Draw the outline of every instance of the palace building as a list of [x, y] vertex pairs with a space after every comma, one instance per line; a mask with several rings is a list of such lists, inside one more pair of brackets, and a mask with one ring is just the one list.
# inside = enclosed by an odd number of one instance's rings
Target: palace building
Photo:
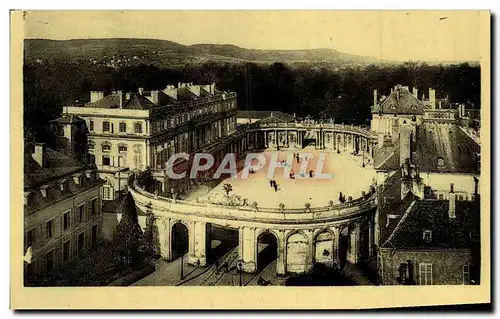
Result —
[[191, 153], [211, 145], [236, 132], [236, 94], [217, 90], [214, 85], [198, 85], [179, 83], [177, 86], [168, 86], [162, 90], [145, 91], [142, 87], [136, 92], [113, 91], [109, 94], [95, 91], [90, 92], [90, 102], [82, 104], [63, 107], [66, 114], [82, 118], [85, 122], [88, 134], [88, 149], [101, 177], [106, 180], [103, 190], [103, 199], [112, 200], [125, 188], [131, 172], [151, 168], [158, 182], [158, 191], [167, 192], [171, 187], [167, 186], [163, 172], [168, 159], [175, 153]]

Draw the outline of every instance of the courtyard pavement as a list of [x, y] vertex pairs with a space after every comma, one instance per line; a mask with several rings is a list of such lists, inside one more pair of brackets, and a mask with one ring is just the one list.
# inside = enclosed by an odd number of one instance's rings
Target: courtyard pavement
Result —
[[[284, 168], [278, 167], [275, 171], [274, 178], [279, 186], [277, 191], [270, 186], [268, 175], [268, 165], [252, 174], [249, 174], [248, 179], [241, 179], [241, 171], [236, 178], [227, 178], [208, 193], [206, 189], [197, 189], [187, 198], [191, 199], [198, 197], [206, 202], [210, 199], [219, 198], [224, 194], [223, 185], [227, 183], [231, 184], [233, 189], [232, 194], [240, 196], [250, 205], [255, 201], [261, 207], [279, 207], [280, 202], [284, 204], [286, 208], [303, 208], [306, 202], [314, 206], [327, 206], [330, 200], [339, 203], [339, 193], [342, 192], [345, 197], [351, 196], [355, 199], [361, 196], [362, 191], [368, 192], [376, 174], [371, 164], [362, 168], [362, 156], [356, 156], [348, 154], [338, 154], [334, 152], [325, 152], [325, 158], [322, 173], [332, 175], [332, 179], [314, 179], [307, 176], [303, 179], [289, 179], [285, 174]], [[299, 153], [309, 153], [313, 156], [306, 169], [307, 174], [310, 170], [317, 172], [319, 154], [323, 152], [312, 148], [301, 149]], [[263, 153], [268, 163], [273, 154], [278, 153], [278, 161], [285, 160], [293, 157], [294, 151], [269, 151]], [[300, 165], [294, 160], [288, 162], [297, 177], [300, 171]]]

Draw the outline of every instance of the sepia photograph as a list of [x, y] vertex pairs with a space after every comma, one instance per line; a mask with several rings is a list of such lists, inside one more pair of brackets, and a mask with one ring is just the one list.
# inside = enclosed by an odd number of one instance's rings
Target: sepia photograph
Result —
[[[277, 295], [293, 308], [293, 293], [314, 304], [315, 295], [304, 288], [322, 287], [317, 299], [336, 293], [349, 302], [349, 292], [374, 297], [399, 286], [402, 295], [427, 297], [427, 301], [411, 300], [412, 305], [434, 304], [431, 289], [440, 289], [438, 295], [457, 294], [461, 303], [489, 302], [490, 278], [490, 12], [484, 11], [116, 11], [11, 11], [18, 35], [18, 87], [20, 100], [12, 108], [19, 134], [11, 135], [12, 150], [19, 153], [11, 178], [21, 185], [11, 195], [19, 210], [13, 208], [11, 265], [20, 278], [16, 303], [29, 307], [43, 304], [25, 294], [77, 299], [75, 288], [94, 288], [103, 297], [86, 300], [88, 307], [114, 303], [113, 296], [142, 293], [147, 300], [154, 286], [175, 300], [154, 307], [183, 308], [202, 300], [182, 300], [186, 286], [214, 298], [245, 293]], [[334, 300], [312, 308], [346, 308]], [[231, 308], [257, 307], [234, 301]], [[392, 307], [389, 300], [381, 307]]]

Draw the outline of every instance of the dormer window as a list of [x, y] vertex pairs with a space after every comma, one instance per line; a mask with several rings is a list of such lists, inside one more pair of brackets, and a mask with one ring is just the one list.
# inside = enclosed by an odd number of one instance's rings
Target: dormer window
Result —
[[76, 185], [80, 185], [81, 183], [81, 176], [80, 174], [77, 174], [73, 175], [74, 182]]
[[424, 230], [423, 233], [423, 239], [426, 241], [431, 241], [432, 239], [432, 231], [430, 230]]
[[40, 190], [43, 197], [46, 198], [48, 197], [48, 190], [50, 187], [50, 185], [44, 185], [40, 187]]
[[395, 104], [391, 104], [390, 107], [391, 110], [395, 110], [396, 109], [396, 105]]
[[68, 185], [67, 180], [63, 179], [65, 180], [61, 180], [59, 184], [61, 192], [62, 191], [66, 191], [68, 189]]

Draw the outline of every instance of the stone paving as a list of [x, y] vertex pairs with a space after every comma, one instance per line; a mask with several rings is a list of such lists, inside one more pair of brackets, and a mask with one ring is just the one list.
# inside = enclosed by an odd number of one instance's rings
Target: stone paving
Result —
[[[242, 172], [239, 173], [237, 178], [227, 178], [216, 187], [203, 196], [198, 196], [200, 200], [207, 201], [224, 195], [223, 185], [227, 183], [231, 184], [233, 189], [232, 194], [246, 198], [249, 205], [256, 201], [260, 207], [274, 207], [278, 208], [280, 203], [284, 204], [286, 208], [303, 208], [306, 202], [314, 206], [327, 206], [330, 200], [339, 203], [339, 193], [342, 192], [346, 197], [351, 196], [355, 199], [360, 197], [362, 191], [367, 192], [376, 175], [372, 165], [370, 164], [362, 168], [362, 155], [339, 154], [332, 152], [327, 152], [306, 148], [299, 152], [313, 155], [307, 166], [306, 173], [312, 170], [317, 173], [318, 168], [318, 159], [321, 153], [325, 153], [325, 161], [321, 173], [333, 175], [331, 179], [322, 179], [308, 178], [309, 174], [303, 179], [291, 179], [285, 175], [285, 168], [278, 167], [275, 171], [274, 178], [279, 186], [277, 192], [270, 185], [268, 175], [268, 165], [253, 174], [249, 174], [247, 179], [241, 178]], [[270, 151], [263, 153], [268, 164], [271, 156], [277, 152], [279, 161], [293, 158], [294, 151]], [[291, 164], [296, 176], [300, 173], [300, 166], [294, 158], [286, 163]], [[196, 191], [197, 195], [201, 195], [203, 191]]]

